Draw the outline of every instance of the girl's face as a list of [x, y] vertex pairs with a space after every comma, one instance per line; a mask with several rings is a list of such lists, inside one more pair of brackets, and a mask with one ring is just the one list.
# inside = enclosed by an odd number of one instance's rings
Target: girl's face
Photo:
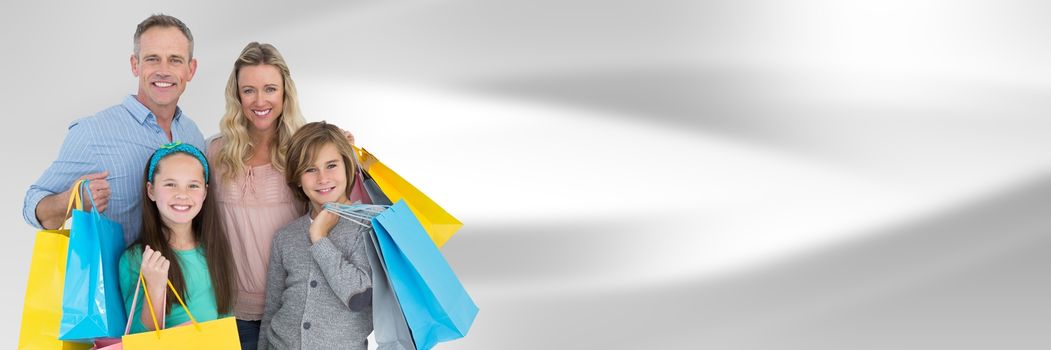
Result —
[[311, 202], [316, 213], [324, 203], [333, 202], [347, 203], [347, 170], [342, 157], [335, 145], [330, 142], [321, 147], [313, 163], [309, 165], [300, 176], [299, 182], [302, 189]]
[[282, 115], [284, 94], [283, 85], [283, 77], [276, 66], [265, 64], [241, 67], [238, 74], [238, 91], [242, 107], [242, 111], [249, 123], [249, 128], [258, 131], [268, 131], [274, 129], [278, 119]]
[[196, 157], [183, 153], [175, 153], [160, 160], [154, 173], [153, 182], [147, 182], [147, 192], [151, 200], [155, 202], [160, 213], [162, 220], [168, 227], [172, 227], [190, 224], [194, 218], [200, 211], [207, 193], [203, 167]]

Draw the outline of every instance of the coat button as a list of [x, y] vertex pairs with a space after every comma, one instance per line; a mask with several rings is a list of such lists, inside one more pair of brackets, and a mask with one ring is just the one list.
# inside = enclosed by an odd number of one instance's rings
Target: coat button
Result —
[[310, 322], [304, 322], [303, 326], [305, 330], [306, 329], [310, 329]]
[[312, 288], [316, 288], [317, 286], [317, 281], [315, 280], [316, 281], [312, 281], [311, 280], [310, 285]]

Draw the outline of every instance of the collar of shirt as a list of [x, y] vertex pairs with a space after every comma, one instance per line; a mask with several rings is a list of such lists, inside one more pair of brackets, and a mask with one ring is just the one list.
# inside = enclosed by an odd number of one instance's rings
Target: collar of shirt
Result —
[[[135, 95], [127, 95], [123, 101], [122, 104], [130, 113], [140, 125], [150, 121], [151, 126], [157, 126], [156, 117], [148, 108], [138, 101]], [[176, 111], [173, 118], [173, 124], [179, 121], [183, 113], [180, 107], [176, 107]]]

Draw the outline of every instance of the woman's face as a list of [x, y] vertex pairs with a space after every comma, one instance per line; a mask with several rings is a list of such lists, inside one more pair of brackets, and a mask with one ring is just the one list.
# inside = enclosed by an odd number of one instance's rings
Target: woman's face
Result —
[[282, 115], [284, 94], [282, 75], [277, 67], [266, 64], [242, 67], [238, 74], [238, 91], [242, 107], [242, 111], [248, 121], [250, 130], [267, 132], [276, 129], [278, 118]]

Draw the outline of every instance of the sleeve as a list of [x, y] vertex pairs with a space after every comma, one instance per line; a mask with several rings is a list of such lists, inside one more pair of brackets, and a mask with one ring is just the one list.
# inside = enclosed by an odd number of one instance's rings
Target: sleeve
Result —
[[132, 319], [131, 333], [138, 333], [146, 331], [145, 327], [142, 323], [140, 319], [142, 307], [145, 302], [145, 297], [141, 287], [139, 291], [138, 303], [135, 307], [136, 311], [131, 309], [135, 291], [138, 284], [138, 279], [141, 263], [141, 254], [138, 249], [133, 247], [125, 251], [122, 255], [119, 261], [119, 272], [120, 288], [125, 307], [126, 314]]
[[203, 151], [207, 146], [207, 141], [201, 132], [199, 128], [195, 122], [189, 118], [184, 119], [189, 121], [188, 125], [189, 133], [186, 138], [188, 139], [182, 141], [188, 143], [193, 145], [199, 149]]
[[[318, 264], [329, 285], [348, 309], [352, 306], [351, 300], [359, 294], [369, 291], [372, 286], [371, 267], [368, 261], [361, 230], [359, 229], [347, 234], [337, 235], [330, 235], [317, 241], [310, 249], [314, 259]], [[337, 246], [332, 240], [338, 240], [341, 244]], [[346, 247], [346, 251], [341, 251], [339, 246]]]
[[43, 228], [36, 215], [36, 207], [44, 197], [66, 191], [76, 179], [84, 175], [102, 171], [89, 145], [94, 136], [93, 128], [82, 121], [78, 121], [71, 124], [67, 135], [60, 149], [58, 157], [28, 189], [24, 198], [23, 215], [25, 222], [37, 228]]
[[268, 263], [266, 284], [264, 316], [261, 322], [258, 343], [258, 349], [263, 350], [268, 349], [269, 345], [268, 340], [268, 336], [271, 322], [276, 313], [281, 307], [281, 297], [285, 289], [285, 280], [287, 276], [286, 270], [283, 265], [282, 250], [282, 244], [279, 239], [282, 235], [283, 230], [279, 230], [275, 236], [271, 246], [270, 258]]

